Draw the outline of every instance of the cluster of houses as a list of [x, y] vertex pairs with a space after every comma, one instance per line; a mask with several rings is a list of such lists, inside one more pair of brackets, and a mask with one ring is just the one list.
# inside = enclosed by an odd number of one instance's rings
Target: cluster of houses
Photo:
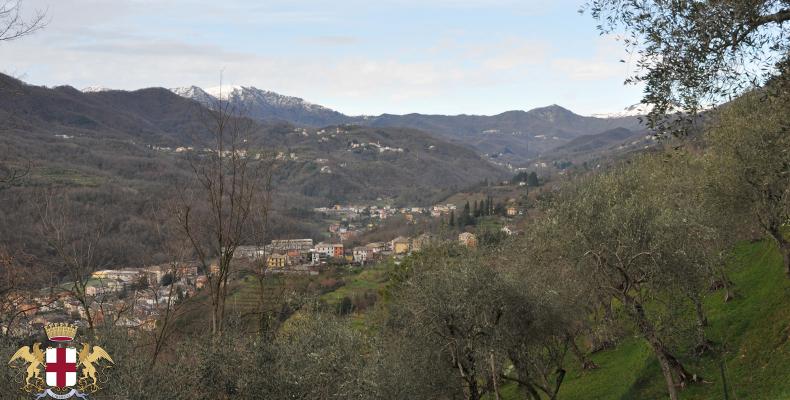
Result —
[[320, 242], [315, 245], [312, 239], [290, 239], [286, 240], [273, 240], [270, 244], [263, 246], [250, 245], [237, 247], [234, 253], [234, 258], [241, 258], [251, 260], [262, 260], [272, 274], [290, 271], [303, 271], [309, 273], [317, 274], [317, 267], [331, 263], [343, 264], [352, 263], [362, 264], [391, 253], [386, 243], [371, 243], [361, 247], [347, 248], [341, 243], [330, 243]]
[[[173, 263], [146, 267], [96, 271], [92, 273], [85, 287], [85, 298], [89, 300], [88, 308], [94, 324], [101, 324], [109, 320], [116, 326], [153, 330], [156, 326], [156, 320], [166, 307], [171, 306], [182, 299], [192, 296], [209, 282], [207, 276], [199, 274], [197, 264], [193, 263]], [[15, 309], [19, 310], [19, 317], [28, 323], [15, 324], [23, 329], [32, 329], [29, 333], [34, 334], [37, 327], [66, 318], [87, 320], [86, 308], [74, 294], [71, 287], [65, 286], [27, 295], [19, 294], [14, 302]]]
[[[299, 239], [273, 240], [270, 244], [261, 246], [251, 245], [237, 247], [233, 254], [235, 259], [260, 260], [265, 264], [269, 273], [301, 273], [317, 274], [321, 266], [329, 264], [350, 264], [365, 265], [382, 259], [389, 256], [403, 256], [414, 251], [418, 251], [436, 239], [430, 234], [423, 234], [413, 238], [399, 236], [388, 242], [374, 242], [359, 246], [347, 247], [342, 243], [330, 243], [320, 242], [314, 245], [312, 239]], [[477, 239], [473, 233], [465, 232], [457, 236], [460, 244], [470, 247], [477, 247]]]

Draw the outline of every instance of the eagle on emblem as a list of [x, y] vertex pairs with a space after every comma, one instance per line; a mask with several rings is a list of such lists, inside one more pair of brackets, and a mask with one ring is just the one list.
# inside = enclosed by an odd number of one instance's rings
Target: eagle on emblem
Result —
[[90, 344], [84, 343], [82, 349], [79, 353], [79, 357], [78, 366], [82, 366], [82, 375], [81, 380], [86, 380], [91, 379], [94, 386], [97, 382], [96, 374], [97, 372], [96, 368], [93, 364], [101, 360], [106, 360], [113, 364], [114, 362], [108, 353], [101, 347], [93, 345], [92, 352]]
[[32, 347], [32, 352], [30, 346], [25, 346], [16, 351], [9, 362], [10, 364], [17, 360], [23, 360], [27, 363], [30, 363], [26, 371], [27, 375], [25, 379], [25, 384], [31, 384], [31, 378], [40, 379], [41, 372], [41, 368], [45, 360], [44, 352], [41, 349], [41, 343], [35, 343]]

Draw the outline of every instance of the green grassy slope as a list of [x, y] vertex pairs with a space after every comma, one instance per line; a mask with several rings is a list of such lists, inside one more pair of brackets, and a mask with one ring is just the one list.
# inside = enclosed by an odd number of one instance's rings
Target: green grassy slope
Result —
[[[730, 399], [790, 399], [790, 284], [782, 272], [781, 257], [772, 243], [762, 242], [751, 244], [743, 244], [736, 249], [736, 258], [729, 275], [737, 287], [738, 297], [726, 304], [720, 292], [710, 294], [705, 302], [710, 324], [706, 334], [724, 351], [724, 367]], [[657, 361], [642, 339], [634, 338], [626, 340], [613, 350], [599, 352], [592, 357], [601, 368], [593, 371], [580, 371], [577, 365], [571, 365], [559, 395], [562, 400], [617, 399], [667, 399], [666, 391]], [[723, 381], [718, 356], [698, 359], [683, 359], [689, 370], [702, 376], [706, 383], [696, 384], [680, 392], [683, 399], [724, 399]], [[520, 398], [510, 386], [510, 399]]]

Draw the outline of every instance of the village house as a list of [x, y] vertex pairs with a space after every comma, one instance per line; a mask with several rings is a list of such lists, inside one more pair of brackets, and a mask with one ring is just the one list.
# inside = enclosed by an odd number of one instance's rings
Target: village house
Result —
[[506, 208], [506, 215], [510, 217], [512, 217], [518, 215], [518, 208], [512, 205], [511, 205]]
[[383, 242], [373, 242], [365, 245], [369, 250], [369, 256], [377, 255], [386, 251], [387, 249], [387, 244]]
[[353, 238], [357, 235], [357, 231], [350, 230], [346, 230], [348, 231], [341, 232], [337, 235], [341, 241], [347, 241]]
[[332, 256], [336, 258], [342, 258], [344, 255], [344, 248], [343, 244], [334, 244], [332, 245], [333, 253], [332, 251]]
[[196, 264], [176, 263], [174, 264], [164, 264], [151, 266], [141, 269], [141, 272], [147, 276], [149, 283], [156, 283], [161, 282], [165, 275], [172, 273], [175, 273], [174, 279], [195, 279], [198, 275], [198, 268]]
[[96, 296], [105, 294], [109, 294], [119, 292], [123, 289], [124, 285], [117, 281], [110, 280], [104, 281], [98, 284], [87, 286], [85, 290], [85, 294], [89, 296]]
[[287, 239], [285, 240], [272, 240], [270, 245], [273, 252], [285, 252], [289, 251], [294, 250], [304, 253], [310, 252], [308, 251], [313, 248], [313, 239]]
[[317, 253], [320, 255], [323, 255], [328, 258], [329, 257], [333, 257], [334, 255], [334, 249], [332, 244], [321, 242], [316, 245], [314, 249], [314, 254]]
[[92, 273], [92, 278], [96, 279], [105, 280], [115, 280], [125, 282], [132, 282], [140, 278], [141, 274], [140, 270], [132, 269], [127, 269], [123, 270], [105, 270], [97, 271]]
[[311, 264], [314, 265], [318, 265], [322, 262], [325, 262], [327, 258], [325, 254], [319, 252], [314, 249], [310, 251], [310, 256]]
[[208, 271], [209, 275], [215, 275], [219, 274], [220, 270], [220, 269], [219, 265], [216, 262], [209, 265], [209, 269]]
[[275, 269], [283, 269], [288, 263], [288, 259], [287, 255], [279, 254], [271, 254], [267, 259], [267, 264], [268, 268]]
[[244, 258], [255, 259], [264, 257], [266, 250], [264, 246], [248, 245], [244, 246], [239, 246], [235, 249], [233, 254], [233, 258]]
[[458, 238], [459, 242], [460, 243], [465, 246], [470, 248], [474, 248], [477, 247], [477, 239], [475, 235], [471, 233], [467, 232], [462, 232], [464, 233], [459, 234]]
[[353, 249], [353, 258], [354, 262], [361, 263], [367, 262], [370, 253], [370, 249], [368, 247], [362, 246], [358, 246]]
[[401, 236], [399, 236], [391, 241], [390, 244], [392, 250], [394, 254], [405, 254], [410, 251], [411, 247], [409, 239]]
[[197, 289], [201, 289], [205, 287], [208, 283], [208, 277], [204, 276], [199, 276], [196, 278], [195, 285]]
[[288, 257], [289, 266], [290, 265], [300, 264], [304, 261], [305, 257], [309, 252], [302, 252], [301, 250], [293, 249], [292, 250], [288, 250], [287, 249], [286, 254]]

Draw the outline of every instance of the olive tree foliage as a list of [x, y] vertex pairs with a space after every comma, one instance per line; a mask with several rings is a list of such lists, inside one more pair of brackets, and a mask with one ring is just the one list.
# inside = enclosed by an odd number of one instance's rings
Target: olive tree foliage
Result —
[[608, 302], [616, 302], [637, 332], [648, 344], [658, 359], [672, 400], [678, 398], [677, 387], [699, 379], [687, 371], [670, 344], [684, 332], [682, 319], [677, 317], [672, 299], [688, 295], [680, 281], [699, 278], [705, 272], [695, 264], [703, 262], [697, 252], [703, 250], [686, 245], [699, 239], [698, 232], [680, 206], [668, 204], [666, 190], [659, 197], [644, 176], [651, 164], [638, 160], [631, 165], [616, 166], [610, 171], [599, 175], [584, 177], [563, 189], [547, 212], [547, 221], [565, 237], [561, 251], [557, 253], [556, 262], [575, 265], [579, 274], [588, 280], [592, 293]]
[[397, 329], [383, 329], [371, 337], [371, 346], [364, 381], [369, 394], [368, 398], [395, 400], [407, 398], [412, 399], [461, 399], [463, 395], [455, 370], [446, 366], [446, 356], [443, 348], [434, 346], [433, 338], [428, 335], [402, 335], [403, 329], [400, 325]]
[[[350, 325], [350, 320], [308, 311], [289, 320], [271, 341], [244, 332], [238, 320], [228, 319], [225, 333], [218, 338], [211, 335], [208, 326], [204, 332], [195, 331], [183, 337], [167, 349], [156, 363], [151, 363], [147, 338], [113, 327], [101, 327], [97, 329], [97, 342], [91, 342], [109, 350], [116, 364], [102, 372], [102, 390], [94, 395], [98, 399], [138, 399], [142, 400], [189, 399], [353, 399], [386, 398], [368, 396], [377, 388], [365, 379], [370, 375], [366, 371], [370, 350], [368, 337]], [[13, 354], [14, 345], [6, 345], [0, 337], [0, 356]], [[19, 388], [8, 384], [11, 394]]]
[[496, 347], [503, 353], [502, 357], [506, 361], [500, 374], [503, 381], [515, 382], [526, 399], [556, 398], [565, 377], [565, 363], [569, 352], [573, 353], [583, 368], [595, 368], [596, 366], [576, 343], [576, 338], [586, 332], [585, 318], [589, 312], [588, 300], [571, 271], [553, 263], [543, 263], [539, 254], [542, 247], [535, 236], [530, 235], [526, 241], [513, 243], [495, 259], [495, 268], [499, 271], [508, 295], [506, 313], [498, 330]]
[[[536, 282], [527, 282], [522, 274], [528, 271], [508, 265], [513, 261], [495, 256], [501, 251], [489, 253], [483, 251], [463, 253], [445, 252], [432, 249], [430, 259], [411, 263], [411, 275], [400, 282], [390, 295], [383, 330], [388, 337], [397, 337], [398, 349], [391, 348], [392, 353], [381, 355], [383, 360], [400, 360], [418, 358], [405, 376], [431, 376], [434, 382], [450, 382], [443, 387], [420, 380], [426, 390], [416, 398], [452, 398], [479, 399], [486, 395], [497, 399], [503, 384], [516, 382], [526, 399], [538, 399], [542, 394], [554, 399], [564, 376], [562, 365], [568, 347], [566, 321], [560, 308], [563, 303], [555, 298], [558, 293]], [[390, 382], [387, 387], [396, 387]]]
[[618, 34], [629, 51], [636, 59], [635, 72], [626, 83], [645, 83], [644, 103], [656, 105], [648, 117], [648, 123], [654, 128], [668, 128], [666, 114], [676, 107], [695, 113], [703, 107], [732, 99], [748, 88], [761, 85], [771, 78], [785, 73], [790, 47], [790, 3], [786, 0], [704, 0], [700, 1], [624, 0], [588, 0], [584, 8], [599, 22], [598, 28], [602, 34]]
[[[724, 269], [730, 250], [738, 237], [732, 233], [737, 231], [732, 221], [728, 221], [716, 204], [717, 199], [704, 189], [709, 185], [704, 174], [704, 163], [699, 157], [683, 149], [677, 149], [637, 159], [632, 167], [638, 172], [642, 195], [653, 200], [649, 203], [659, 211], [650, 227], [655, 243], [655, 261], [662, 272], [659, 276], [662, 285], [679, 293], [691, 304], [695, 323], [696, 347], [698, 355], [712, 349], [705, 335], [707, 319], [702, 302], [705, 295], [712, 289], [723, 287], [725, 291], [725, 301], [731, 297], [729, 280]], [[683, 312], [684, 306], [674, 306]]]
[[469, 257], [449, 267], [417, 272], [406, 284], [393, 305], [391, 323], [399, 324], [403, 335], [426, 335], [428, 340], [421, 342], [429, 347], [443, 349], [441, 354], [442, 360], [437, 364], [447, 372], [455, 374], [460, 385], [457, 389], [464, 393], [465, 399], [478, 399], [489, 390], [480, 382], [491, 376], [487, 368], [489, 352], [493, 349], [496, 327], [501, 321], [505, 306], [505, 300], [493, 271], [480, 266]]
[[350, 320], [306, 310], [295, 315], [280, 328], [273, 341], [256, 343], [252, 349], [254, 360], [253, 370], [259, 373], [246, 374], [240, 392], [242, 398], [332, 399], [364, 399], [365, 388], [362, 383], [364, 375], [365, 361], [364, 355], [368, 347], [368, 340], [361, 332], [350, 325]]
[[705, 136], [709, 145], [705, 168], [710, 182], [710, 190], [715, 196], [723, 214], [744, 224], [750, 224], [775, 241], [783, 257], [785, 272], [790, 279], [790, 242], [787, 237], [787, 225], [790, 220], [790, 117], [788, 113], [790, 98], [786, 92], [775, 95], [766, 96], [760, 91], [755, 91], [734, 102], [721, 110]]

